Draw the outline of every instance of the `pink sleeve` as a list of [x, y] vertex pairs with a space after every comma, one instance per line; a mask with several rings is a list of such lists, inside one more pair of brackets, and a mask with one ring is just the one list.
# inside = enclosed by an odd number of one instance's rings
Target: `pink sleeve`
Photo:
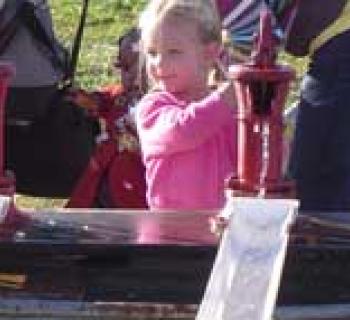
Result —
[[183, 105], [170, 95], [163, 93], [156, 93], [146, 96], [140, 103], [137, 108], [137, 121], [138, 131], [143, 148], [148, 153], [157, 154], [172, 153], [192, 149], [201, 144], [216, 133], [233, 118], [233, 109], [222, 102], [218, 94], [215, 92], [199, 102], [195, 102], [188, 105]]

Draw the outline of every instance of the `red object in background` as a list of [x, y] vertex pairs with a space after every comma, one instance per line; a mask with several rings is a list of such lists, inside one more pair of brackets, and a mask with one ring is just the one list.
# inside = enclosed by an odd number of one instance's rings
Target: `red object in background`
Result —
[[146, 190], [145, 173], [141, 157], [139, 153], [124, 151], [123, 155], [115, 157], [112, 162], [108, 171], [107, 182], [107, 189], [114, 191], [110, 193], [110, 201], [120, 208], [136, 208], [143, 209], [147, 208], [146, 197]]
[[71, 195], [66, 207], [71, 208], [91, 208], [96, 206], [96, 202], [100, 197], [105, 203], [99, 204], [112, 208], [147, 208], [146, 199], [146, 186], [144, 174], [144, 168], [141, 157], [136, 131], [132, 124], [129, 113], [129, 99], [120, 85], [104, 87], [101, 91], [90, 94], [85, 94], [81, 99], [77, 98], [77, 103], [86, 104], [86, 108], [100, 121], [102, 130], [100, 135], [101, 139], [97, 144], [87, 167], [80, 178]]
[[4, 63], [0, 63], [0, 195], [14, 196], [15, 190], [15, 179], [12, 173], [6, 172], [4, 167], [5, 159], [5, 140], [4, 136], [5, 128], [4, 122], [5, 116], [5, 102], [7, 94], [8, 86], [10, 80], [14, 74], [14, 68], [12, 65]]
[[[15, 177], [13, 173], [5, 170], [5, 136], [4, 138], [5, 130], [5, 102], [9, 83], [15, 72], [14, 67], [10, 64], [4, 63], [0, 63], [0, 195], [4, 197], [2, 205], [6, 202], [6, 198], [8, 198], [9, 204], [6, 212], [0, 214], [4, 215], [3, 219], [0, 223], [0, 231], [4, 234], [10, 234], [20, 226], [25, 225], [28, 221], [14, 205], [15, 183]], [[1, 209], [5, 211], [5, 208]]]
[[237, 176], [231, 178], [228, 188], [235, 190], [244, 191], [255, 195], [263, 190], [265, 194], [291, 192], [292, 182], [283, 180], [282, 173], [283, 141], [283, 124], [282, 113], [290, 82], [294, 77], [294, 72], [288, 67], [275, 64], [277, 43], [272, 34], [271, 15], [267, 10], [261, 14], [260, 28], [251, 62], [241, 65], [232, 66], [229, 71], [229, 76], [234, 82], [236, 90], [238, 103], [238, 159]]

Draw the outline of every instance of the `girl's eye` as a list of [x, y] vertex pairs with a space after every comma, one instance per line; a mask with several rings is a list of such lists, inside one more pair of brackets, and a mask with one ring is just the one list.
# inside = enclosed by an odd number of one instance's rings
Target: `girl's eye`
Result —
[[181, 50], [179, 49], [174, 49], [176, 48], [172, 49], [169, 49], [169, 53], [172, 54], [180, 54], [181, 52]]

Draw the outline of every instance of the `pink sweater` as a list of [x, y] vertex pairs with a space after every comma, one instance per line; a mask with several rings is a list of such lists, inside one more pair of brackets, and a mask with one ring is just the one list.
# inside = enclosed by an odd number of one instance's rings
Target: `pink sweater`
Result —
[[224, 181], [233, 172], [236, 161], [236, 130], [234, 110], [221, 101], [218, 94], [214, 92], [203, 100], [187, 104], [177, 99], [171, 94], [164, 92], [154, 92], [145, 96], [140, 102], [137, 108], [137, 124], [146, 171], [147, 191], [147, 200], [151, 209], [176, 209], [180, 210], [193, 209], [218, 209], [224, 205]]

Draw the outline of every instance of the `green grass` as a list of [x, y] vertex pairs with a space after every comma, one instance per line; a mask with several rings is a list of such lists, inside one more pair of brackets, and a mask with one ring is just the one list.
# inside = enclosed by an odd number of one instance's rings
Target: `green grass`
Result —
[[[95, 88], [102, 85], [116, 81], [116, 75], [113, 74], [110, 68], [110, 61], [112, 56], [116, 54], [117, 47], [116, 45], [118, 37], [126, 30], [137, 23], [137, 16], [145, 1], [139, 0], [90, 0], [90, 3], [86, 22], [77, 72], [77, 84], [82, 87], [87, 88]], [[49, 0], [51, 6], [54, 23], [58, 38], [63, 42], [66, 47], [71, 47], [80, 18], [80, 13], [82, 6], [82, 0]]]
[[30, 209], [54, 208], [61, 208], [65, 205], [66, 201], [66, 199], [55, 199], [49, 198], [33, 197], [25, 195], [19, 194], [18, 193], [15, 197], [15, 202], [18, 207]]
[[[118, 81], [118, 75], [113, 74], [110, 65], [110, 60], [117, 51], [116, 43], [119, 36], [129, 28], [137, 23], [138, 14], [147, 1], [145, 0], [90, 0], [90, 4], [78, 65], [76, 79], [76, 84], [81, 87], [89, 89], [95, 89], [106, 84]], [[67, 48], [71, 47], [79, 21], [82, 0], [48, 0], [51, 7], [55, 30], [58, 38]], [[35, 198], [20, 195], [15, 199], [20, 206], [33, 208], [54, 207], [61, 207], [65, 202], [65, 200]], [[305, 69], [305, 59], [297, 59], [283, 54], [281, 57], [282, 62], [290, 63], [296, 70], [297, 74], [297, 80], [292, 86], [288, 100], [288, 104], [294, 102], [298, 96], [298, 92], [299, 80]]]

